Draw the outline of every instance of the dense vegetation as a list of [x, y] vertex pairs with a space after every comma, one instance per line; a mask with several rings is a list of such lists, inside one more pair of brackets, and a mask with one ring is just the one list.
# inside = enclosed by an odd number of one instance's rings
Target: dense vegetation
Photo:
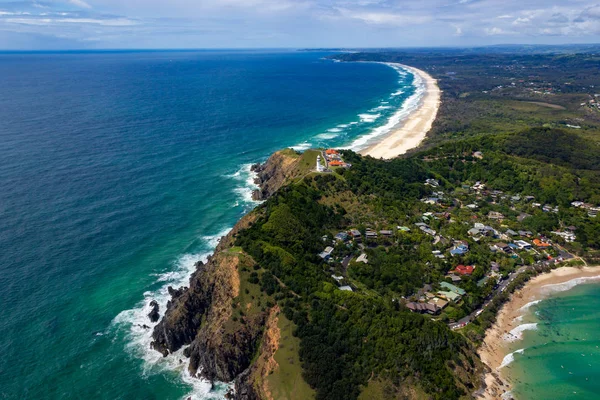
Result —
[[[321, 235], [330, 227], [337, 227], [344, 220], [340, 212], [318, 203], [319, 192], [305, 184], [287, 186], [264, 205], [265, 216], [239, 235], [238, 242], [266, 271], [262, 275], [263, 288], [280, 300], [287, 318], [293, 321], [298, 327], [296, 334], [301, 338], [301, 353], [307, 382], [317, 389], [317, 397], [321, 399], [352, 399], [359, 395], [359, 385], [365, 384], [372, 373], [390, 378], [399, 383], [401, 379], [416, 375], [420, 376], [422, 387], [438, 399], [454, 399], [465, 393], [456, 384], [450, 366], [473, 362], [469, 347], [463, 337], [421, 315], [412, 314], [387, 297], [359, 296], [338, 291], [324, 273], [322, 261], [315, 256], [322, 247]], [[274, 274], [291, 292], [272, 279]]]

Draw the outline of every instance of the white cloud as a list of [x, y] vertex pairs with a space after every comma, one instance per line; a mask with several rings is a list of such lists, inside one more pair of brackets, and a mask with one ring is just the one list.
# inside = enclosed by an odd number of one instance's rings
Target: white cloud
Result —
[[400, 27], [410, 25], [417, 25], [426, 23], [432, 21], [433, 17], [426, 15], [411, 15], [398, 13], [378, 11], [354, 10], [343, 8], [337, 8], [338, 13], [337, 18], [358, 20], [368, 24], [379, 25], [386, 25]]
[[89, 4], [82, 0], [69, 0], [69, 4], [70, 3], [78, 7], [85, 8], [87, 8], [88, 9], [92, 7]]
[[137, 21], [132, 20], [125, 18], [97, 19], [89, 18], [21, 18], [6, 18], [1, 21], [13, 24], [36, 25], [38, 26], [43, 25], [68, 24], [84, 24], [82, 25], [90, 24], [94, 25], [118, 27], [139, 25]]

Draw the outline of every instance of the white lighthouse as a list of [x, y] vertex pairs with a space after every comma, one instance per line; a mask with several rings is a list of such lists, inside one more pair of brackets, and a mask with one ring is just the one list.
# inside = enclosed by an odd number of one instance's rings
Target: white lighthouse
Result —
[[317, 155], [316, 164], [316, 171], [319, 172], [323, 172], [324, 169], [321, 163], [321, 156], [319, 155]]

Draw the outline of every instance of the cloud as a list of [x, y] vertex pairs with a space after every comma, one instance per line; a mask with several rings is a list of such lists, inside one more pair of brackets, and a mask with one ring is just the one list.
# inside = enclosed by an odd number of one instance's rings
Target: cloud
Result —
[[70, 3], [78, 7], [90, 9], [91, 7], [89, 4], [82, 0], [69, 0], [69, 4]]
[[428, 16], [410, 15], [392, 12], [352, 10], [338, 7], [339, 17], [343, 19], [351, 19], [361, 21], [368, 24], [381, 25], [399, 26], [416, 25], [426, 23], [432, 21], [432, 17]]
[[138, 25], [138, 22], [127, 18], [108, 18], [104, 19], [86, 18], [25, 18], [22, 17], [18, 18], [7, 18], [2, 21], [11, 24], [40, 25], [72, 24], [79, 24], [84, 25], [88, 24], [106, 26], [129, 26]]
[[[188, 42], [190, 47], [351, 47], [422, 46], [488, 44], [511, 41], [524, 43], [579, 42], [600, 42], [600, 5], [586, 0], [431, 0], [424, 1], [404, 0], [44, 0], [36, 1], [0, 0], [0, 43], [10, 43], [8, 32], [26, 35], [38, 44], [46, 36], [49, 43], [65, 43], [64, 39], [72, 40], [75, 47], [92, 43], [96, 46], [119, 47], [185, 47]], [[25, 39], [14, 42], [24, 43]]]

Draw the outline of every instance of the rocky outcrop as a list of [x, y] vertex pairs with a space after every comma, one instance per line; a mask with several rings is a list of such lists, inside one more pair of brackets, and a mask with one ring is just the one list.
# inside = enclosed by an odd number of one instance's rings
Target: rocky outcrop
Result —
[[158, 321], [160, 317], [159, 310], [159, 304], [154, 300], [153, 299], [150, 303], [151, 310], [148, 315], [149, 318], [151, 322], [156, 322]]
[[255, 182], [260, 188], [253, 192], [252, 196], [254, 200], [265, 200], [271, 196], [289, 180], [295, 178], [299, 173], [298, 165], [301, 157], [291, 150], [285, 150], [274, 153], [264, 164], [256, 164], [252, 166], [252, 171], [258, 173]]
[[252, 213], [242, 219], [230, 233], [221, 240], [214, 254], [206, 263], [198, 262], [196, 270], [190, 279], [190, 287], [177, 289], [168, 288], [172, 297], [168, 304], [164, 317], [154, 329], [152, 347], [166, 356], [188, 345], [183, 354], [190, 359], [189, 368], [190, 372], [194, 377], [199, 370], [202, 377], [215, 381], [231, 382], [249, 367], [260, 342], [268, 314], [268, 310], [235, 322], [231, 319], [233, 301], [238, 295], [240, 286], [238, 269], [241, 258], [228, 252], [238, 231], [245, 228], [256, 218]]

